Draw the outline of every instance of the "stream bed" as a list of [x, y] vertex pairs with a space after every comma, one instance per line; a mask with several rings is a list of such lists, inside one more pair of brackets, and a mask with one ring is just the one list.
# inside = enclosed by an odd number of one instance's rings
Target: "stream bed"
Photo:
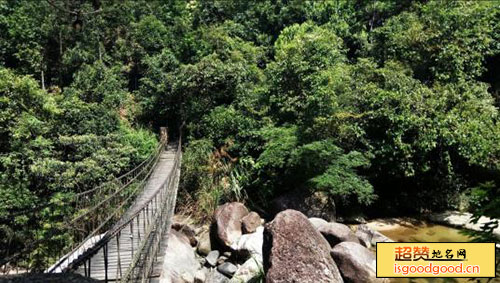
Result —
[[471, 241], [471, 238], [465, 234], [465, 230], [449, 227], [442, 225], [429, 223], [425, 221], [406, 218], [399, 218], [395, 219], [384, 219], [372, 221], [366, 224], [371, 228], [398, 242], [467, 242]]

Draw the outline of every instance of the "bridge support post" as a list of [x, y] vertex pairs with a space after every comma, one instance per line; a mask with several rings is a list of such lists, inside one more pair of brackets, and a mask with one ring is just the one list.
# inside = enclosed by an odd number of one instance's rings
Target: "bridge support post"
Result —
[[104, 265], [105, 271], [104, 269], [105, 283], [109, 282], [108, 281], [108, 244], [106, 243], [103, 248], [104, 264]]
[[168, 138], [168, 133], [167, 129], [168, 131], [167, 127], [160, 127], [160, 135], [161, 139], [165, 139], [166, 141]]
[[120, 244], [119, 239], [121, 235], [121, 231], [119, 231], [116, 237], [117, 249], [117, 268], [116, 277], [116, 281], [120, 278], [121, 280], [122, 274], [121, 260], [120, 251]]

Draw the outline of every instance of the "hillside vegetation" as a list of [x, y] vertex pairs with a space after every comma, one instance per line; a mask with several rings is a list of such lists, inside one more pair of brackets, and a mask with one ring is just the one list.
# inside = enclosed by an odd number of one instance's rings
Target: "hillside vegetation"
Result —
[[[144, 160], [157, 144], [158, 127], [168, 126], [172, 137], [178, 135], [178, 127], [184, 122], [184, 153], [179, 207], [201, 218], [207, 217], [219, 203], [235, 200], [244, 201], [250, 206], [266, 209], [273, 198], [295, 189], [325, 192], [335, 203], [340, 214], [359, 213], [418, 213], [431, 210], [466, 209], [490, 216], [498, 216], [500, 173], [500, 4], [495, 1], [342, 1], [265, 0], [261, 1], [145, 1], [54, 0], [38, 1], [0, 0], [0, 253], [0, 257], [20, 250], [31, 242], [46, 237], [76, 211], [64, 200], [127, 171]], [[61, 237], [46, 245], [63, 245], [72, 239]]]

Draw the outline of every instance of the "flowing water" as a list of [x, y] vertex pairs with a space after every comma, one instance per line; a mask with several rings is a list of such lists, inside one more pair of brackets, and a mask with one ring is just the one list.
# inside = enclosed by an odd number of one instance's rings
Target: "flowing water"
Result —
[[[367, 225], [371, 228], [398, 242], [469, 242], [471, 238], [465, 234], [463, 230], [435, 224], [429, 223], [425, 221], [417, 220], [409, 218], [400, 218], [396, 219], [389, 219], [375, 220], [368, 223]], [[463, 278], [399, 278], [390, 280], [395, 283], [443, 283], [488, 282], [500, 282], [500, 279], [496, 278], [489, 281], [486, 279], [474, 279], [474, 280]]]

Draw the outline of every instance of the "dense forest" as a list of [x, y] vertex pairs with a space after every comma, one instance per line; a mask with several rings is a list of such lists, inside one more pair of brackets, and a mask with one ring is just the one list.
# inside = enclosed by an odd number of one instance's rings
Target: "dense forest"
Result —
[[[499, 216], [500, 152], [500, 3], [496, 1], [437, 1], [356, 0], [304, 1], [286, 0], [240, 1], [54, 0], [34, 1], [0, 0], [0, 257], [23, 248], [33, 241], [46, 237], [70, 215], [77, 213], [65, 200], [129, 170], [145, 159], [158, 144], [159, 127], [168, 126], [171, 137], [179, 135], [178, 127], [184, 123], [184, 153], [179, 207], [200, 219], [206, 218], [221, 202], [237, 200], [265, 210], [273, 198], [295, 189], [325, 192], [335, 205], [339, 214], [404, 214], [451, 209], [472, 211], [479, 215]], [[63, 238], [48, 244], [61, 245], [69, 240]]]

